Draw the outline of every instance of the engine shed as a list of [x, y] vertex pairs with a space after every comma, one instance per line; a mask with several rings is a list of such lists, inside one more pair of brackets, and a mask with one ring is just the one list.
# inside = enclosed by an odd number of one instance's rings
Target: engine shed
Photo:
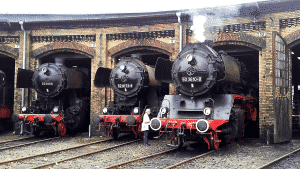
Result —
[[[9, 77], [9, 81], [14, 84], [14, 100], [13, 112], [19, 114], [23, 105], [29, 105], [37, 96], [33, 89], [24, 89], [16, 88], [16, 76], [19, 67], [34, 71], [41, 63], [52, 62], [54, 55], [64, 55], [70, 66], [82, 66], [90, 70], [90, 122], [92, 135], [98, 135], [92, 117], [102, 113], [102, 108], [108, 105], [114, 97], [113, 91], [107, 87], [100, 89], [93, 85], [95, 74], [98, 67], [113, 68], [119, 58], [136, 54], [142, 55], [146, 62], [152, 65], [156, 64], [153, 58], [161, 57], [173, 61], [187, 43], [199, 42], [196, 37], [197, 33], [195, 23], [198, 15], [205, 15], [208, 19], [203, 26], [205, 38], [216, 51], [223, 51], [243, 62], [257, 83], [259, 97], [258, 101], [259, 109], [259, 125], [256, 136], [269, 143], [278, 143], [288, 141], [292, 138], [292, 132], [293, 124], [297, 129], [300, 122], [293, 122], [292, 115], [299, 115], [300, 110], [299, 74], [300, 46], [300, 1], [281, 1], [259, 2], [249, 5], [240, 4], [234, 14], [224, 15], [218, 14], [219, 8], [160, 12], [134, 14], [96, 15], [87, 16], [81, 15], [46, 15], [42, 16], [30, 15], [0, 15], [0, 60], [1, 70], [4, 62], [11, 66], [5, 70]], [[170, 84], [166, 89], [166, 93], [175, 94], [176, 90], [174, 85]]]

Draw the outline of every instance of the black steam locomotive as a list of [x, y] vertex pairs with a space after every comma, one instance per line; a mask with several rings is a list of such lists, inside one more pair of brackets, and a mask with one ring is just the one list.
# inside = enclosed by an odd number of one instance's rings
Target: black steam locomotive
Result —
[[94, 82], [95, 86], [100, 88], [103, 87], [111, 87], [115, 93], [114, 101], [110, 101], [108, 107], [103, 107], [103, 115], [95, 117], [96, 123], [100, 123], [99, 128], [100, 131], [105, 130], [107, 135], [110, 135], [116, 139], [120, 133], [129, 132], [133, 132], [137, 138], [139, 136], [142, 120], [142, 116], [147, 107], [152, 110], [150, 116], [156, 118], [162, 97], [161, 82], [154, 79], [154, 68], [142, 62], [141, 55], [134, 55], [131, 57], [122, 57], [112, 70], [100, 67], [97, 71]]
[[220, 142], [228, 143], [241, 138], [243, 134], [246, 124], [257, 121], [257, 110], [256, 91], [255, 84], [252, 84], [247, 71], [245, 65], [222, 51], [218, 53], [204, 43], [196, 43], [194, 44], [187, 44], [186, 46], [177, 57], [174, 62], [160, 58], [157, 61], [155, 72], [156, 79], [174, 83], [178, 93], [177, 95], [166, 95], [161, 105], [157, 118], [152, 118], [150, 127], [154, 130], [164, 133], [173, 133], [173, 137], [171, 138], [170, 145], [181, 147], [184, 141], [191, 140], [203, 141], [208, 144], [208, 149], [218, 149]]
[[3, 71], [0, 70], [0, 131], [6, 129], [8, 129], [9, 126], [11, 126], [11, 118], [12, 110], [11, 112], [12, 106], [12, 105], [9, 100], [10, 100], [9, 97], [13, 95], [13, 91], [9, 85], [7, 84], [6, 75]]
[[41, 131], [50, 129], [55, 131], [56, 135], [65, 136], [67, 129], [70, 131], [74, 131], [82, 128], [86, 121], [90, 110], [89, 106], [90, 90], [89, 75], [90, 73], [88, 69], [83, 67], [67, 67], [64, 62], [64, 57], [55, 57], [55, 63], [42, 63], [35, 72], [29, 70], [19, 69], [17, 79], [17, 88], [33, 88], [37, 93], [37, 99], [32, 101], [30, 107], [23, 106], [20, 114], [13, 114], [12, 118], [14, 122], [20, 122], [21, 126], [21, 134], [23, 134], [23, 124], [30, 124], [32, 135], [39, 136]]

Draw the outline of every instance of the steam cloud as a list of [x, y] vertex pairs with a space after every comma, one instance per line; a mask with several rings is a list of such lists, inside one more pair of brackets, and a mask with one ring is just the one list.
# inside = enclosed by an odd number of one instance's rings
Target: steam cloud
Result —
[[[236, 5], [227, 6], [223, 6], [211, 8], [192, 10], [185, 11], [186, 14], [190, 15], [193, 22], [193, 26], [191, 28], [195, 34], [194, 38], [200, 42], [204, 42], [206, 40], [205, 35], [204, 37], [205, 29], [206, 28], [216, 26], [220, 28], [224, 26], [223, 20], [227, 18], [227, 21], [233, 20], [240, 16], [241, 12], [244, 12], [240, 9], [247, 7], [254, 7], [255, 10], [259, 9], [258, 8], [258, 3], [250, 3], [246, 4]], [[253, 15], [252, 16], [248, 16], [255, 19]], [[237, 23], [234, 20], [233, 23]], [[213, 40], [211, 39], [206, 39], [208, 40]]]

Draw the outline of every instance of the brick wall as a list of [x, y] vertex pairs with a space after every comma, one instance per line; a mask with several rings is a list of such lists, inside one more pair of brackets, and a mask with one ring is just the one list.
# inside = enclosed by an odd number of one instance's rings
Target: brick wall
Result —
[[[179, 52], [179, 23], [168, 23], [166, 24], [160, 24], [137, 26], [113, 26], [102, 28], [84, 28], [62, 29], [43, 29], [27, 31], [26, 52], [26, 68], [33, 70], [37, 69], [38, 63], [36, 57], [45, 56], [51, 53], [68, 49], [69, 51], [81, 54], [91, 58], [91, 118], [95, 115], [99, 115], [103, 107], [107, 105], [109, 101], [113, 99], [113, 92], [110, 88], [98, 89], [93, 84], [95, 74], [99, 66], [110, 68], [114, 68], [114, 59], [111, 57], [116, 53], [130, 47], [141, 46], [151, 46], [161, 52], [170, 55], [171, 60], [175, 59]], [[280, 29], [280, 19], [298, 17], [299, 11], [290, 12], [273, 13], [256, 18], [256, 22], [265, 22], [265, 29], [258, 28], [251, 30], [243, 30], [235, 32], [227, 32], [219, 33], [206, 31], [206, 37], [214, 40], [215, 45], [225, 45], [229, 42], [236, 45], [242, 45], [254, 48], [259, 51], [259, 112], [260, 132], [262, 139], [266, 138], [266, 130], [270, 130], [274, 124], [273, 114], [274, 112], [274, 98], [272, 66], [273, 61], [272, 48], [272, 31], [277, 31], [284, 37], [289, 44], [296, 42], [300, 37], [300, 30], [298, 25]], [[175, 37], [161, 37], [135, 40], [131, 39], [121, 40], [111, 40], [107, 39], [107, 34], [118, 34], [134, 32], [144, 32], [163, 31], [166, 30], [175, 30]], [[14, 43], [0, 44], [1, 51], [15, 58], [15, 75], [17, 75], [18, 68], [22, 68], [23, 42], [23, 31], [17, 31], [9, 36], [19, 36], [19, 41]], [[186, 34], [187, 30], [192, 26], [192, 22], [183, 22], [183, 48], [187, 42], [198, 42], [193, 37]], [[253, 18], [244, 18], [224, 19], [223, 25], [229, 25], [249, 23], [253, 23]], [[21, 89], [15, 89], [14, 108], [15, 113], [20, 112], [21, 96]], [[26, 104], [36, 97], [35, 91], [25, 89], [25, 98]], [[170, 94], [176, 93], [175, 87], [171, 83], [170, 88]], [[15, 49], [15, 44], [19, 44], [19, 48]], [[0, 32], [4, 35], [8, 35], [6, 32]], [[174, 39], [175, 44], [169, 42]], [[33, 41], [30, 37], [35, 37]], [[90, 37], [95, 38], [91, 40]]]

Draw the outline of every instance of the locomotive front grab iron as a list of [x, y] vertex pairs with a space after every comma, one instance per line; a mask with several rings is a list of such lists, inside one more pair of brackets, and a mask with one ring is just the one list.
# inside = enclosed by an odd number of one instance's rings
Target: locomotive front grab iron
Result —
[[187, 44], [185, 47], [173, 62], [160, 58], [157, 60], [155, 72], [156, 79], [174, 84], [179, 94], [175, 95], [165, 95], [160, 108], [157, 118], [152, 118], [150, 126], [152, 129], [161, 133], [174, 133], [170, 141], [171, 145], [182, 146], [183, 142], [187, 140], [192, 140], [203, 141], [208, 144], [208, 149], [218, 149], [220, 142], [229, 143], [236, 139], [241, 138], [247, 123], [257, 121], [257, 104], [254, 85], [250, 83], [248, 73], [243, 63], [223, 52], [218, 53], [208, 46], [203, 43], [198, 43], [194, 44]]
[[89, 114], [89, 99], [90, 95], [89, 72], [88, 68], [82, 68], [78, 67], [74, 68], [65, 66], [63, 57], [55, 57], [55, 63], [42, 63], [37, 70], [33, 71], [21, 69], [18, 70], [17, 83], [17, 88], [33, 88], [37, 93], [37, 99], [32, 101], [30, 107], [23, 106], [20, 114], [13, 114], [12, 117], [13, 122], [20, 122], [21, 128], [20, 134], [23, 134], [23, 124], [30, 124], [32, 135], [39, 136], [40, 132], [44, 130], [54, 130], [57, 135], [65, 136], [67, 129], [73, 131], [81, 129], [87, 119], [87, 115]]
[[99, 88], [106, 87], [111, 87], [114, 92], [114, 101], [110, 101], [108, 107], [103, 107], [103, 115], [94, 117], [95, 121], [99, 124], [99, 131], [105, 131], [107, 135], [111, 135], [115, 140], [120, 133], [129, 132], [133, 132], [137, 138], [139, 136], [142, 120], [142, 116], [146, 108], [151, 108], [152, 111], [149, 118], [156, 117], [158, 112], [160, 102], [159, 101], [162, 96], [160, 91], [161, 83], [154, 78], [154, 68], [149, 65], [146, 65], [142, 60], [141, 55], [136, 55], [120, 58], [120, 60], [115, 66], [113, 70], [100, 67], [97, 71], [94, 82], [95, 86]]

